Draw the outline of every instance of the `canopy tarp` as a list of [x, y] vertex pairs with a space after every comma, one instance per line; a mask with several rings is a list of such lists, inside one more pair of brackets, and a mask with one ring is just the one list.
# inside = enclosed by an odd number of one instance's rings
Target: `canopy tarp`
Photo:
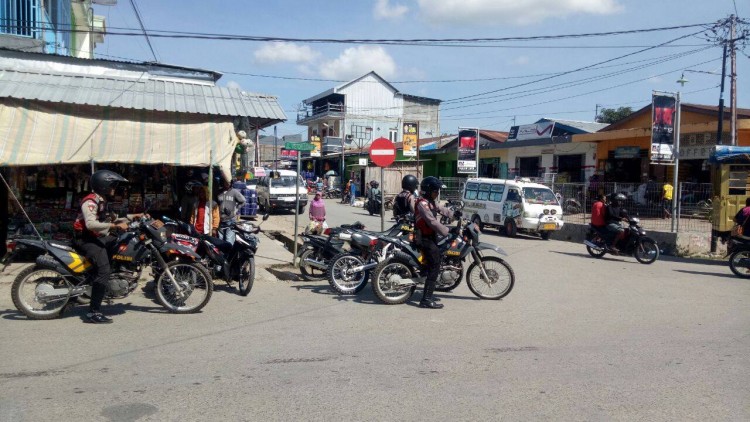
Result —
[[236, 141], [233, 124], [230, 117], [93, 107], [64, 104], [56, 105], [4, 98], [0, 102], [0, 166], [27, 166], [97, 162], [103, 163], [110, 162], [148, 164], [168, 164], [180, 166], [208, 166], [210, 162], [221, 167], [227, 178]]
[[724, 163], [729, 162], [750, 163], [750, 147], [727, 146], [723, 145], [718, 145], [712, 149], [708, 160], [712, 163]]

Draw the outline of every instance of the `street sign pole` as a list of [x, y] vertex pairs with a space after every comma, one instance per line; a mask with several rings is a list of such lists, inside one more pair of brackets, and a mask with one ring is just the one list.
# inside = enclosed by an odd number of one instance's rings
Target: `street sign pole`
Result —
[[381, 232], [384, 231], [384, 210], [385, 206], [384, 199], [384, 187], [385, 189], [384, 180], [384, 169], [385, 168], [381, 167], [380, 176], [381, 188], [380, 192], [381, 198]]
[[370, 146], [370, 158], [377, 166], [381, 168], [380, 177], [381, 188], [380, 192], [381, 198], [381, 231], [384, 231], [384, 191], [385, 187], [384, 180], [384, 167], [390, 166], [394, 161], [396, 156], [395, 145], [389, 139], [381, 137], [375, 140]]
[[297, 158], [298, 180], [295, 181], [296, 191], [295, 198], [296, 196], [296, 204], [294, 213], [295, 217], [294, 226], [293, 251], [292, 263], [294, 267], [296, 265], [297, 249], [298, 230], [299, 202], [299, 177], [300, 162], [301, 152], [297, 151]]

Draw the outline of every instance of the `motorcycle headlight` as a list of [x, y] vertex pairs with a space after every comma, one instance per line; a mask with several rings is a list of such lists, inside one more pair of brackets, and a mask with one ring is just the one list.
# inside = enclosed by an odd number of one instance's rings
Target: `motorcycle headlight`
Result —
[[644, 230], [640, 230], [640, 234], [642, 235], [646, 235], [646, 231]]

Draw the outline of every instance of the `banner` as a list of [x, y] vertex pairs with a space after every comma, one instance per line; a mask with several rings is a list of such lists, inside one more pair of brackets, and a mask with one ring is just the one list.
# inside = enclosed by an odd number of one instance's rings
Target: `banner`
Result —
[[403, 150], [403, 156], [417, 156], [418, 142], [418, 123], [404, 123], [403, 126], [402, 140]]
[[652, 128], [651, 151], [651, 161], [655, 163], [672, 163], [674, 159], [675, 125], [679, 111], [677, 108], [677, 100], [674, 95], [666, 94], [653, 94], [652, 101]]
[[509, 141], [539, 139], [550, 139], [553, 133], [555, 122], [543, 122], [534, 124], [515, 126], [511, 127], [507, 140]]
[[315, 135], [311, 136], [310, 141], [313, 145], [314, 149], [310, 152], [310, 156], [313, 157], [321, 157], [321, 138], [318, 136]]
[[459, 129], [458, 142], [457, 173], [477, 173], [478, 138], [478, 129]]

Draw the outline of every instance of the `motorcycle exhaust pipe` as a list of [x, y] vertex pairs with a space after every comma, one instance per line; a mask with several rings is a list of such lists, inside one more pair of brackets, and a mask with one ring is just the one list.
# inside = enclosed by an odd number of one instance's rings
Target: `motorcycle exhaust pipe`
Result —
[[313, 258], [305, 258], [304, 261], [307, 265], [320, 269], [325, 270], [329, 267], [326, 263], [312, 259]]
[[588, 240], [584, 240], [584, 242], [583, 243], [593, 249], [601, 250], [604, 249], [600, 246], [595, 244]]
[[374, 262], [376, 263], [371, 263], [356, 267], [352, 268], [349, 270], [351, 273], [355, 273], [367, 270], [374, 268], [378, 265], [378, 262]]

